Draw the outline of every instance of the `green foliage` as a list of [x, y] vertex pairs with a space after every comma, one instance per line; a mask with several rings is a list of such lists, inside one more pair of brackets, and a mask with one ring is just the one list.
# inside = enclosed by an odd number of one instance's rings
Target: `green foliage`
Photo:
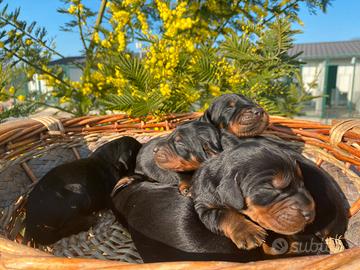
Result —
[[[84, 72], [80, 82], [70, 81], [60, 67], [47, 65], [53, 56], [63, 58], [54, 48], [53, 42], [47, 39], [45, 29], [37, 27], [35, 22], [29, 24], [19, 19], [20, 9], [10, 13], [6, 4], [0, 14], [0, 44], [3, 49], [0, 53], [0, 60], [12, 66], [24, 63], [28, 79], [32, 78], [34, 73], [40, 74], [47, 83], [54, 88], [51, 98], [47, 97], [44, 102], [77, 115], [87, 114], [92, 110], [103, 112], [110, 111], [124, 111], [134, 116], [142, 116], [150, 113], [159, 114], [205, 109], [213, 98], [224, 93], [241, 93], [253, 99], [266, 108], [270, 113], [290, 116], [299, 113], [301, 109], [301, 103], [311, 98], [303, 92], [301, 84], [296, 79], [299, 75], [299, 63], [294, 56], [288, 56], [288, 50], [292, 47], [294, 35], [298, 33], [291, 28], [293, 22], [301, 22], [298, 16], [299, 4], [306, 4], [310, 12], [325, 11], [331, 0], [219, 0], [189, 1], [101, 0], [99, 10], [96, 12], [85, 6], [82, 0], [61, 0], [63, 6], [58, 11], [71, 17], [70, 21], [63, 26], [62, 31], [77, 31], [84, 48], [85, 64], [72, 63]], [[131, 50], [135, 42], [142, 42], [141, 57]]]

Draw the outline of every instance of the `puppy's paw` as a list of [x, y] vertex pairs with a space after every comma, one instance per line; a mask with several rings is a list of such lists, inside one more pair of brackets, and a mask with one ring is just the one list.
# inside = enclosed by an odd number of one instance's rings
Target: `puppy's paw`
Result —
[[111, 196], [112, 196], [120, 189], [125, 187], [129, 185], [134, 181], [136, 180], [136, 176], [129, 176], [122, 178], [117, 182], [112, 191]]
[[190, 186], [188, 183], [181, 181], [179, 184], [178, 188], [181, 195], [188, 197], [191, 197]]
[[239, 249], [244, 249], [249, 250], [261, 246], [264, 242], [267, 235], [266, 231], [261, 227], [257, 225], [251, 221], [247, 219], [241, 214], [235, 211], [230, 210], [226, 210], [226, 211], [220, 223], [220, 227], [223, 233], [234, 242]]
[[265, 230], [259, 226], [249, 221], [245, 221], [240, 224], [234, 228], [233, 232], [229, 235], [230, 239], [234, 242], [239, 249], [244, 249], [248, 250], [253, 249], [262, 245], [265, 241], [267, 234]]

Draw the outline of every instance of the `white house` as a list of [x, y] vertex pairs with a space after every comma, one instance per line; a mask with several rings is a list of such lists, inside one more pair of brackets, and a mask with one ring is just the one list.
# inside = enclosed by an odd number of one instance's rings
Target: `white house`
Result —
[[289, 52], [290, 56], [301, 52], [303, 53], [297, 58], [304, 63], [301, 68], [303, 81], [306, 91], [315, 96], [322, 96], [307, 104], [305, 111], [306, 115], [309, 116], [324, 118], [338, 118], [360, 116], [360, 40], [354, 40], [352, 41], [330, 42], [296, 44]]
[[[65, 75], [73, 81], [79, 81], [82, 74], [82, 71], [80, 67], [84, 65], [85, 59], [83, 56], [78, 56], [74, 57], [67, 57], [65, 58], [52, 61], [49, 64], [49, 66], [56, 65], [61, 66], [65, 73]], [[28, 91], [33, 92], [37, 91], [41, 93], [45, 93], [52, 90], [52, 88], [48, 86], [44, 80], [40, 80], [38, 74], [33, 75], [33, 80], [28, 83]]]

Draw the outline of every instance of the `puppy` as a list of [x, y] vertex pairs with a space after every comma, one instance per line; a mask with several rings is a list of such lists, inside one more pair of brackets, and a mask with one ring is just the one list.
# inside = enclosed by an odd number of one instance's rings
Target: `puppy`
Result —
[[315, 201], [305, 187], [300, 168], [296, 161], [289, 156], [278, 147], [253, 141], [242, 144], [231, 150], [225, 151], [203, 164], [193, 176], [191, 192], [195, 205], [195, 209], [204, 225], [212, 232], [223, 235], [231, 239], [239, 249], [252, 249], [259, 246], [263, 243], [267, 233], [265, 229], [284, 235], [292, 235], [304, 230], [305, 226], [311, 223], [315, 217]]
[[179, 188], [182, 194], [187, 194], [193, 172], [199, 167], [202, 162], [218, 154], [222, 151], [220, 134], [219, 130], [209, 123], [195, 121], [183, 124], [179, 126], [170, 134], [166, 137], [162, 137], [156, 138], [143, 145], [137, 157], [136, 173], [145, 175], [150, 178], [162, 183], [179, 184]]
[[296, 160], [301, 172], [305, 188], [308, 190], [315, 202], [315, 208], [316, 216], [314, 221], [310, 224], [306, 226], [305, 231], [300, 234], [305, 235], [315, 235], [323, 239], [327, 237], [339, 237], [340, 235], [344, 235], [347, 225], [346, 202], [343, 200], [344, 196], [333, 178], [322, 169], [316, 166], [316, 164], [301, 155], [298, 150], [293, 148], [287, 144], [280, 141], [265, 137], [259, 136], [252, 138], [242, 138], [240, 139], [234, 135], [222, 129], [221, 138], [222, 146], [224, 150], [227, 150], [235, 148], [242, 144], [246, 144], [253, 143], [260, 144], [265, 148], [280, 147], [291, 159]]
[[49, 171], [45, 176], [41, 178], [29, 195], [26, 207], [26, 238], [45, 245], [53, 243], [64, 237], [87, 229], [94, 224], [95, 218], [92, 214], [92, 212], [108, 207], [110, 202], [110, 194], [118, 179], [134, 172], [136, 157], [141, 145], [138, 141], [130, 137], [122, 137], [106, 144], [97, 149], [89, 158], [78, 160], [58, 166]]
[[112, 197], [114, 213], [120, 222], [127, 227], [138, 251], [145, 263], [155, 262], [178, 261], [206, 261], [213, 260], [247, 262], [255, 260], [266, 259], [262, 250], [258, 248], [250, 251], [240, 250], [226, 237], [210, 232], [202, 223], [199, 219], [191, 199], [180, 195], [176, 187], [167, 184], [144, 182], [146, 179], [141, 176], [134, 176], [121, 180], [113, 192]]
[[263, 109], [242, 95], [238, 94], [225, 94], [215, 99], [211, 106], [205, 111], [203, 116], [199, 118], [199, 121], [210, 123], [219, 128], [227, 130], [235, 135], [239, 137], [251, 137], [260, 134], [265, 130], [269, 123], [269, 116]]

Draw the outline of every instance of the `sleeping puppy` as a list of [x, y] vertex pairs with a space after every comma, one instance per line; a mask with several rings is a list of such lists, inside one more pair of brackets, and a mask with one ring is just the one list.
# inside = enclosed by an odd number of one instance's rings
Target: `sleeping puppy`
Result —
[[215, 99], [211, 106], [205, 111], [203, 116], [199, 118], [199, 121], [210, 123], [219, 128], [227, 130], [235, 135], [239, 137], [251, 137], [260, 134], [265, 130], [269, 123], [269, 116], [263, 109], [242, 95], [238, 94], [225, 94]]
[[202, 122], [195, 121], [183, 124], [179, 126], [170, 134], [166, 137], [157, 138], [150, 141], [143, 146], [140, 151], [137, 158], [136, 173], [141, 174], [162, 183], [179, 184], [179, 189], [182, 194], [187, 194], [193, 172], [199, 167], [202, 162], [216, 155], [222, 151], [220, 135], [220, 131], [211, 124]]
[[145, 263], [155, 262], [178, 261], [206, 261], [213, 260], [245, 262], [263, 259], [266, 258], [261, 249], [255, 249], [250, 251], [240, 250], [226, 237], [210, 232], [202, 223], [199, 219], [191, 199], [180, 195], [176, 187], [167, 184], [146, 182], [144, 176], [135, 176], [122, 179], [114, 190], [112, 196], [114, 214], [120, 222], [128, 228], [137, 250]]
[[313, 222], [315, 215], [315, 203], [310, 193], [306, 190], [298, 163], [279, 148], [273, 145], [263, 144], [254, 140], [243, 144], [231, 150], [225, 151], [216, 157], [203, 163], [193, 176], [191, 192], [195, 205], [195, 209], [204, 225], [212, 232], [223, 235], [231, 239], [239, 249], [252, 249], [261, 245], [267, 234], [265, 229], [284, 235], [292, 235], [304, 230], [305, 226]]
[[66, 236], [86, 230], [93, 225], [95, 221], [95, 216], [91, 213], [110, 206], [110, 194], [118, 179], [133, 173], [135, 167], [136, 157], [141, 145], [138, 141], [130, 137], [123, 137], [112, 141], [100, 147], [88, 158], [78, 160], [58, 166], [49, 171], [45, 176], [41, 178], [29, 195], [26, 207], [26, 235], [25, 239], [32, 239], [37, 243], [47, 245], [55, 242]]
[[221, 137], [222, 146], [224, 150], [232, 149], [238, 147], [239, 145], [253, 143], [260, 144], [264, 147], [270, 149], [273, 147], [279, 147], [294, 160], [296, 160], [301, 172], [305, 187], [309, 192], [315, 202], [315, 208], [316, 216], [314, 221], [306, 227], [304, 232], [301, 234], [314, 234], [323, 239], [327, 237], [332, 237], [334, 238], [344, 234], [347, 226], [347, 214], [345, 201], [343, 200], [344, 196], [340, 188], [332, 177], [325, 171], [314, 163], [303, 156], [299, 152], [300, 149], [295, 149], [280, 140], [259, 136], [252, 138], [239, 138], [229, 132], [222, 130]]

